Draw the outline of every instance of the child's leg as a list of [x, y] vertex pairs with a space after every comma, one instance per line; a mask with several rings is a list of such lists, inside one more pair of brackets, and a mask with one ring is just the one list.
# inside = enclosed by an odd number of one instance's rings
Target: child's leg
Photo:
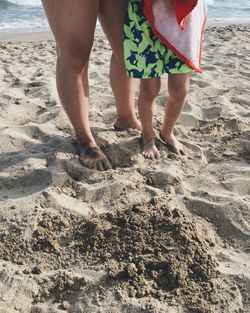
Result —
[[161, 84], [160, 78], [151, 78], [149, 79], [142, 79], [140, 85], [140, 93], [138, 102], [140, 119], [142, 124], [143, 148], [143, 155], [147, 158], [153, 159], [159, 157], [159, 152], [155, 144], [155, 135], [153, 127], [153, 118], [154, 102], [160, 90]]
[[185, 101], [187, 94], [189, 90], [190, 78], [190, 73], [186, 73], [184, 74], [169, 74], [168, 80], [168, 84], [169, 96], [166, 105], [165, 110], [165, 114], [163, 123], [161, 131], [161, 136], [173, 149], [175, 153], [184, 155], [186, 152], [186, 147], [181, 144], [175, 136], [173, 132], [176, 123], [179, 117], [184, 106]]

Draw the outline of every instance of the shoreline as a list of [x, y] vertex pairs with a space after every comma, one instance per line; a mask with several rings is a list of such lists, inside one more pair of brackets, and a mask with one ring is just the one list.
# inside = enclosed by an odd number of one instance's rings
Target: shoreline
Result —
[[[54, 37], [51, 31], [49, 30], [47, 31], [37, 31], [31, 32], [5, 33], [1, 33], [0, 31], [0, 42], [17, 42], [19, 41], [24, 42], [28, 42], [32, 41], [36, 42], [37, 41], [50, 40], [54, 40]], [[103, 33], [102, 29], [100, 28], [98, 29], [96, 29], [95, 33], [98, 35], [102, 35]]]
[[[53, 40], [54, 38], [52, 33], [49, 29], [48, 31], [42, 31], [26, 32], [14, 33], [10, 32], [2, 33], [0, 31], [0, 42], [19, 42], [17, 41], [25, 42], [36, 41]], [[208, 29], [214, 27], [224, 27], [234, 25], [241, 25], [243, 26], [250, 25], [250, 21], [248, 22], [241, 22], [235, 21], [237, 22], [207, 22], [206, 25], [205, 29]], [[96, 28], [96, 32], [95, 30], [96, 35], [103, 35], [103, 30], [100, 28]]]

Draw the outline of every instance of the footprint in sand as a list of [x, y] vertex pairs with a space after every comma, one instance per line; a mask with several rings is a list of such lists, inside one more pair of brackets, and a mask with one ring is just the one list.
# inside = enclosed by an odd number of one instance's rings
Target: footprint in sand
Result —
[[206, 108], [204, 106], [203, 111], [203, 113], [205, 118], [210, 120], [217, 119], [220, 115], [222, 111], [222, 106], [218, 106], [214, 105], [212, 107]]
[[186, 197], [185, 200], [186, 207], [193, 213], [202, 217], [209, 220], [216, 228], [219, 235], [230, 240], [236, 239], [242, 243], [243, 245], [247, 245], [247, 243], [250, 239], [250, 232], [249, 228], [245, 223], [245, 218], [243, 214], [244, 211], [247, 210], [247, 205], [243, 203], [240, 204], [240, 201], [234, 200], [234, 197], [230, 198], [222, 197], [220, 200], [216, 201], [209, 199], [209, 193], [206, 197], [192, 196]]
[[23, 138], [28, 139], [28, 138], [32, 140], [33, 139], [37, 140], [40, 139], [44, 139], [46, 136], [42, 130], [37, 126], [29, 125], [31, 126], [28, 126], [10, 127], [9, 128], [5, 130], [4, 134], [7, 135], [8, 135], [14, 138]]
[[23, 173], [18, 173], [17, 177], [1, 178], [0, 183], [2, 187], [0, 191], [1, 199], [4, 195], [5, 199], [12, 200], [27, 197], [43, 190], [49, 186], [52, 182], [52, 174], [45, 170], [34, 170], [30, 171], [27, 171]]

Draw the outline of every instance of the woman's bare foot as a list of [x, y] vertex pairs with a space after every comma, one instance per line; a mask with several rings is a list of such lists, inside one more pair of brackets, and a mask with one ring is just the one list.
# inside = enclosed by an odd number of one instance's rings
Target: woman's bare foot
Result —
[[185, 155], [187, 154], [187, 150], [186, 146], [181, 143], [176, 137], [173, 133], [169, 134], [164, 134], [164, 133], [162, 130], [160, 133], [160, 138], [162, 142], [166, 145], [168, 149], [178, 155]]
[[147, 140], [145, 140], [142, 136], [141, 138], [143, 147], [143, 151], [142, 153], [145, 158], [154, 160], [155, 159], [159, 159], [160, 155], [159, 151], [156, 146], [155, 143], [155, 138]]
[[98, 146], [92, 143], [89, 143], [82, 141], [77, 140], [75, 145], [76, 145], [77, 154], [79, 155], [79, 161], [86, 167], [91, 169], [95, 169], [101, 171], [105, 171], [112, 168], [112, 167], [109, 161], [106, 156], [101, 150]]
[[114, 129], [117, 131], [123, 131], [130, 128], [133, 129], [134, 129], [141, 131], [142, 129], [141, 121], [136, 118], [134, 118], [130, 120], [123, 121], [118, 118], [117, 119], [114, 125]]

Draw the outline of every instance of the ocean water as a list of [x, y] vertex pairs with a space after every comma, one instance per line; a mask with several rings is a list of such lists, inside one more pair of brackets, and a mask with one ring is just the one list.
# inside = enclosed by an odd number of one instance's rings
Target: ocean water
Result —
[[[48, 24], [46, 20], [40, 0], [0, 0], [0, 32], [19, 32], [42, 31], [48, 29]], [[209, 5], [209, 11], [208, 22], [213, 22], [246, 21], [250, 21], [250, 0], [214, 0], [212, 5]], [[71, 1], [75, 0], [68, 0]]]
[[0, 0], [0, 32], [21, 32], [38, 31], [47, 30], [48, 26], [40, 0]]

